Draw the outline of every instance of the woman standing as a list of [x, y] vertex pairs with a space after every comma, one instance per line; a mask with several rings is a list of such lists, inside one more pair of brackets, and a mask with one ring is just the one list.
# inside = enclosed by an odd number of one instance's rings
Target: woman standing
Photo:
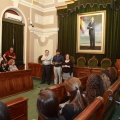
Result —
[[68, 54], [65, 55], [65, 60], [62, 65], [62, 74], [63, 72], [62, 77], [63, 75], [63, 80], [67, 80], [68, 78], [73, 77], [73, 63], [70, 59], [70, 55]]

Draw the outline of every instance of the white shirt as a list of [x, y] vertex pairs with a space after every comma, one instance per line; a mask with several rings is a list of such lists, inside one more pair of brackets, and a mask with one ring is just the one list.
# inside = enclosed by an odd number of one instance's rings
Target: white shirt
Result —
[[[52, 56], [51, 55], [45, 56], [47, 55], [43, 55], [41, 59], [44, 66], [45, 65], [50, 65], [51, 64]], [[48, 58], [47, 59], [47, 60], [44, 59]]]

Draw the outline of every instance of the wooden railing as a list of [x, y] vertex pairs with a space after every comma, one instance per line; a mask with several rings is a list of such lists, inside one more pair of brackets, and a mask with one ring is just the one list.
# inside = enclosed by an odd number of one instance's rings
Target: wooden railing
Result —
[[[100, 73], [102, 69], [100, 68], [95, 68], [81, 67], [74, 66], [73, 69], [73, 73], [74, 77], [79, 77], [88, 76], [93, 73], [98, 73], [99, 74]], [[39, 63], [28, 63], [29, 70], [30, 68], [32, 71], [32, 76], [38, 78], [42, 78], [42, 67], [43, 65]], [[54, 78], [53, 67], [52, 65], [51, 72], [52, 70], [51, 75], [52, 80]]]
[[33, 84], [32, 75], [32, 71], [30, 70], [20, 70], [16, 71], [6, 72], [0, 73], [0, 86], [1, 84], [0, 89], [0, 99], [3, 98], [13, 95], [23, 92], [33, 89]]
[[20, 97], [15, 99], [14, 99], [7, 102], [6, 103], [7, 106], [10, 112], [12, 119], [13, 120], [28, 120], [28, 99], [24, 97]]
[[99, 97], [95, 98], [95, 100], [81, 112], [74, 120], [91, 120], [89, 119], [97, 120], [101, 120], [99, 116], [99, 114], [100, 114], [102, 109], [100, 108], [102, 108], [104, 104], [104, 100], [103, 97]]

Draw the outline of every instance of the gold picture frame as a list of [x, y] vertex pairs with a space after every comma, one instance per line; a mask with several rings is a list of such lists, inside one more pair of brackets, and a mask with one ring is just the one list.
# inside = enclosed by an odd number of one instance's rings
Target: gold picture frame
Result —
[[104, 9], [103, 11], [87, 12], [88, 13], [77, 14], [77, 34], [76, 51], [77, 53], [81, 53], [96, 54], [104, 54], [105, 52], [105, 34], [106, 18], [106, 12]]

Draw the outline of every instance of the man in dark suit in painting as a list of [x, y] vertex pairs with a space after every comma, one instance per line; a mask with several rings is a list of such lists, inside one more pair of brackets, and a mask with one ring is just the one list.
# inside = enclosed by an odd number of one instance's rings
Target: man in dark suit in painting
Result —
[[92, 17], [91, 20], [92, 21], [88, 24], [87, 29], [89, 29], [89, 33], [90, 41], [90, 49], [95, 49], [95, 26], [94, 17]]

